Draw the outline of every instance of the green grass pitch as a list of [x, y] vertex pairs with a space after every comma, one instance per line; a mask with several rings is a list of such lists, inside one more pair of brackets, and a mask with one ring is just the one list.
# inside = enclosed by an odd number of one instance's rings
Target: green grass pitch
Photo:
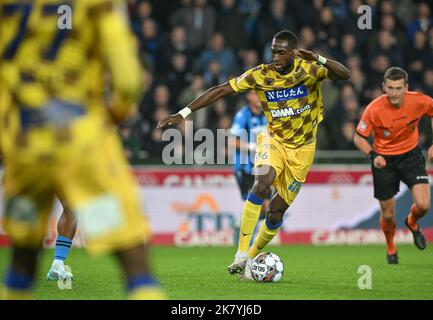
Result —
[[[399, 245], [400, 265], [387, 265], [385, 259], [385, 245], [353, 246], [312, 246], [286, 245], [267, 249], [281, 256], [285, 266], [285, 274], [279, 283], [240, 282], [237, 276], [230, 276], [225, 269], [231, 261], [234, 253], [234, 248], [200, 248], [152, 247], [151, 252], [153, 268], [170, 299], [182, 300], [210, 299], [208, 300], [231, 299], [270, 299], [274, 300], [289, 299], [433, 299], [433, 246], [427, 247], [426, 251], [419, 251], [412, 245]], [[46, 281], [45, 276], [51, 262], [53, 250], [46, 250], [41, 258], [35, 292], [35, 299], [124, 299], [123, 281], [117, 262], [112, 257], [92, 258], [88, 257], [83, 249], [72, 249], [66, 264], [72, 267], [74, 278], [71, 290], [60, 290], [55, 282]], [[359, 290], [358, 285], [358, 267], [366, 264], [372, 268], [372, 289]], [[0, 252], [0, 273], [3, 279], [9, 258], [9, 250], [2, 248]]]

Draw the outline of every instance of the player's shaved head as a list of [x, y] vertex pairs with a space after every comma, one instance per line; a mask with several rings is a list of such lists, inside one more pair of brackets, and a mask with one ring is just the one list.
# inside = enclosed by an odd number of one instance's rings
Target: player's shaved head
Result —
[[289, 50], [291, 50], [297, 48], [298, 44], [298, 39], [296, 35], [292, 32], [287, 30], [283, 30], [274, 35], [274, 39], [287, 42], [287, 46]]

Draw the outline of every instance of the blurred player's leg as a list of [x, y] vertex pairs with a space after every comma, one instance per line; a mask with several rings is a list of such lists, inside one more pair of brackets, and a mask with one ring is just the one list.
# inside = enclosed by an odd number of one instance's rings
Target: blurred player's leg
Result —
[[7, 162], [6, 167], [7, 169], [4, 184], [5, 205], [4, 228], [12, 243], [11, 260], [10, 265], [5, 278], [5, 286], [4, 297], [7, 299], [27, 299], [31, 298], [31, 288], [34, 278], [37, 265], [38, 255], [45, 237], [48, 217], [51, 210], [54, 197], [54, 193], [51, 187], [49, 176], [42, 166], [36, 166], [36, 170], [33, 166], [18, 165]]
[[34, 248], [18, 247], [14, 246], [12, 249], [12, 258], [9, 269], [6, 275], [5, 282], [4, 299], [9, 300], [24, 300], [31, 299], [31, 285], [32, 285], [36, 270], [38, 256], [40, 250]]
[[243, 209], [241, 225], [239, 237], [238, 251], [232, 264], [228, 266], [228, 271], [232, 274], [242, 272], [245, 267], [247, 259], [247, 252], [253, 233], [261, 212], [263, 202], [276, 175], [275, 169], [269, 166], [263, 166], [265, 174], [256, 176], [256, 180], [253, 187], [246, 200]]
[[127, 279], [127, 283], [128, 297], [133, 300], [158, 300], [165, 299], [165, 297], [161, 290], [157, 281], [153, 277], [150, 272], [148, 250], [146, 245], [141, 244], [135, 247], [117, 252], [116, 255], [122, 266]]
[[395, 217], [395, 199], [391, 197], [391, 199], [380, 201], [381, 213], [380, 222], [380, 226], [385, 236], [387, 245], [387, 264], [398, 264], [398, 258], [397, 249], [395, 241], [395, 235], [396, 225], [394, 217]]
[[63, 211], [60, 217], [57, 225], [57, 229], [58, 233], [55, 244], [54, 257], [51, 267], [47, 274], [47, 280], [53, 280], [64, 279], [68, 280], [73, 278], [72, 273], [65, 270], [64, 265], [64, 261], [67, 259], [77, 227], [77, 222], [75, 216], [69, 207], [62, 202], [63, 207]]
[[414, 238], [414, 243], [418, 249], [423, 250], [426, 248], [426, 240], [424, 235], [421, 229], [418, 224], [418, 220], [424, 216], [428, 212], [430, 208], [430, 184], [417, 184], [412, 187], [412, 195], [414, 200], [414, 204], [412, 205], [411, 210], [408, 216], [405, 220], [405, 223], [411, 232]]
[[[149, 269], [149, 258], [145, 244], [150, 235], [150, 231], [146, 217], [140, 210], [139, 197], [136, 182], [130, 170], [129, 165], [123, 155], [123, 149], [114, 130], [110, 128], [103, 134], [99, 144], [93, 148], [88, 150], [85, 159], [69, 163], [67, 168], [62, 168], [62, 172], [58, 176], [62, 178], [58, 181], [66, 201], [80, 222], [80, 231], [86, 239], [86, 248], [91, 254], [98, 255], [106, 253], [114, 253], [120, 261], [125, 277], [128, 297], [132, 299], [162, 299], [164, 296], [157, 282], [151, 275]], [[82, 178], [73, 179], [78, 176]]]

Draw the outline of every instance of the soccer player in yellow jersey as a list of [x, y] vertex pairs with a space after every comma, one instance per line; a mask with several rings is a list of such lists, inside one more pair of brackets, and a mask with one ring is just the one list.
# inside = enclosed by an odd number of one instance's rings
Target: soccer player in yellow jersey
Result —
[[[272, 40], [272, 49], [273, 63], [263, 64], [249, 70], [240, 76], [225, 83], [211, 88], [178, 113], [167, 117], [159, 123], [159, 127], [179, 124], [192, 112], [207, 106], [217, 100], [234, 92], [255, 91], [259, 97], [268, 123], [267, 132], [258, 135], [255, 164], [255, 182], [243, 209], [238, 249], [234, 261], [228, 268], [229, 273], [241, 273], [242, 279], [252, 279], [250, 268], [252, 259], [271, 241], [282, 224], [284, 213], [294, 200], [306, 178], [314, 157], [317, 127], [323, 118], [323, 108], [320, 87], [321, 81], [328, 78], [347, 80], [350, 76], [350, 70], [340, 63], [303, 49], [298, 49], [297, 35], [285, 30], [277, 33]], [[265, 220], [253, 245], [248, 252], [248, 245], [259, 216], [264, 197], [272, 185], [277, 191], [271, 200]]]
[[[149, 232], [147, 221], [140, 210], [137, 187], [123, 153], [113, 120], [120, 121], [127, 115], [141, 88], [141, 72], [132, 37], [129, 31], [121, 2], [112, 0], [48, 0], [20, 1], [0, 0], [0, 109], [1, 131], [0, 144], [5, 166], [4, 192], [5, 204], [4, 228], [12, 243], [11, 263], [5, 278], [4, 298], [11, 299], [29, 298], [38, 260], [55, 194], [60, 194], [77, 217], [80, 228], [85, 238], [88, 251], [93, 254], [114, 253], [124, 270], [129, 299], [160, 299], [164, 297], [157, 282], [150, 274], [146, 242]], [[106, 97], [104, 75], [110, 73], [111, 97]], [[71, 14], [72, 28], [68, 28], [67, 16], [68, 10]], [[59, 13], [67, 14], [62, 18]]]

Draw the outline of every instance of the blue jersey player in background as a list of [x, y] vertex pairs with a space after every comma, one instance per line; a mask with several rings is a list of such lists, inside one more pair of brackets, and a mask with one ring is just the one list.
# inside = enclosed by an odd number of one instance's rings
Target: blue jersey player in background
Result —
[[[254, 161], [256, 145], [256, 139], [258, 134], [265, 131], [267, 123], [260, 101], [257, 95], [254, 91], [248, 91], [246, 95], [247, 104], [237, 112], [233, 120], [233, 124], [231, 128], [231, 145], [235, 145], [236, 151], [233, 155], [233, 169], [243, 200], [245, 201], [254, 183], [254, 176], [252, 171], [254, 167]], [[265, 213], [271, 196], [271, 191], [266, 197], [259, 220], [260, 221], [265, 217]], [[256, 233], [260, 224], [258, 223], [255, 230], [250, 244], [253, 243]]]

